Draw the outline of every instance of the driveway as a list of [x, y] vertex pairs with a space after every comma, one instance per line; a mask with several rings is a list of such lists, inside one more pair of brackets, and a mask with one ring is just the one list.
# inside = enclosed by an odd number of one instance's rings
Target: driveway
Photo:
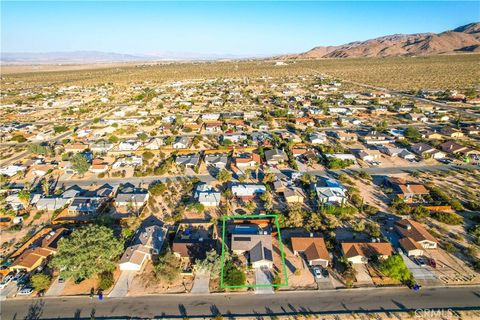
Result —
[[415, 280], [425, 283], [426, 282], [437, 282], [438, 280], [432, 272], [425, 267], [420, 266], [418, 265], [408, 257], [404, 254], [402, 252], [401, 256], [404, 261], [407, 268], [411, 271], [413, 276]]
[[373, 285], [373, 282], [371, 277], [368, 271], [366, 264], [354, 264], [352, 265], [356, 273], [355, 275], [356, 279], [357, 280], [355, 284], [358, 285]]
[[8, 298], [12, 297], [17, 293], [18, 289], [17, 285], [12, 280], [6, 287], [0, 290], [0, 301], [6, 300], [6, 298]]
[[123, 297], [127, 296], [129, 288], [129, 286], [132, 282], [134, 277], [135, 277], [136, 271], [122, 271], [114, 287], [108, 296], [111, 297]]
[[63, 291], [65, 287], [65, 281], [62, 283], [59, 282], [59, 277], [56, 277], [56, 278], [53, 282], [50, 287], [45, 294], [45, 296], [60, 296]]
[[191, 293], [210, 293], [209, 289], [210, 275], [208, 274], [199, 273], [195, 273], [195, 276], [192, 289], [191, 288]]
[[[256, 268], [255, 271], [256, 285], [272, 285], [272, 282], [273, 276], [270, 270], [266, 267], [262, 267], [260, 268]], [[255, 290], [255, 294], [273, 294], [274, 292], [273, 287], [269, 286], [270, 287], [256, 287]]]

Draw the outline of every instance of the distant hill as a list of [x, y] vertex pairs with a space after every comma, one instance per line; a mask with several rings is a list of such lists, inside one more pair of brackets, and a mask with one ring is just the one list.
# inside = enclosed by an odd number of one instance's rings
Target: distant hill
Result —
[[99, 63], [122, 62], [139, 62], [154, 61], [207, 60], [233, 59], [244, 58], [243, 56], [215, 54], [203, 54], [184, 52], [164, 52], [144, 54], [125, 54], [108, 52], [92, 51], [74, 51], [70, 52], [56, 52], [34, 53], [17, 53], [1, 52], [0, 61], [4, 64], [82, 64]]
[[480, 23], [476, 22], [459, 27], [453, 30], [437, 33], [399, 34], [385, 36], [364, 41], [358, 41], [336, 46], [320, 46], [303, 53], [287, 55], [279, 57], [289, 59], [322, 58], [378, 57], [395, 56], [415, 56], [472, 52], [480, 52]]

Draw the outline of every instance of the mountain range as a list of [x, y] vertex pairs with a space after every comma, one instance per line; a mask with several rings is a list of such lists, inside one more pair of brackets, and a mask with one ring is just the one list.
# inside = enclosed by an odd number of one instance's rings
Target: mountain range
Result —
[[397, 34], [384, 36], [377, 38], [364, 41], [358, 41], [336, 46], [320, 46], [303, 53], [286, 55], [279, 57], [290, 59], [329, 58], [379, 57], [396, 56], [418, 56], [442, 54], [449, 54], [473, 52], [480, 52], [480, 22], [465, 25], [458, 28], [440, 33]]
[[[400, 34], [390, 35], [364, 41], [358, 41], [336, 46], [319, 46], [303, 53], [278, 56], [272, 58], [279, 59], [339, 58], [370, 57], [405, 56], [416, 56], [480, 52], [480, 22], [474, 22], [452, 30], [439, 33]], [[223, 60], [250, 58], [268, 58], [264, 56], [246, 56], [223, 54], [204, 54], [184, 52], [162, 52], [143, 54], [129, 54], [95, 51], [75, 51], [69, 52], [21, 53], [1, 52], [0, 60], [1, 64], [77, 64], [123, 62], [176, 61]]]

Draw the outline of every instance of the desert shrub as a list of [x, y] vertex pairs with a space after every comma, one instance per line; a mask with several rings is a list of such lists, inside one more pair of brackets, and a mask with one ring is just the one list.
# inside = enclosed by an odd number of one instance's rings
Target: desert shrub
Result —
[[443, 223], [451, 225], [459, 225], [463, 223], [463, 217], [455, 213], [449, 212], [436, 211], [431, 213], [431, 217]]
[[99, 279], [98, 288], [102, 290], [106, 290], [113, 286], [114, 282], [113, 272], [104, 272], [99, 275]]

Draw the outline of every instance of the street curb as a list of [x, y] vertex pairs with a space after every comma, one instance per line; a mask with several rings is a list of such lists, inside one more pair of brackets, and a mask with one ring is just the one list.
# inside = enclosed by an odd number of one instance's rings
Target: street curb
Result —
[[[403, 286], [386, 286], [384, 287], [373, 287], [351, 288], [343, 288], [319, 290], [291, 290], [277, 291], [272, 294], [272, 297], [278, 294], [308, 293], [331, 292], [350, 292], [361, 291], [384, 290], [411, 290]], [[232, 296], [236, 295], [255, 294], [253, 291], [243, 291], [241, 292], [225, 292], [203, 293], [157, 293], [134, 296], [116, 297], [104, 297], [104, 298], [112, 299], [135, 298], [147, 297], [183, 296], [195, 296], [199, 297], [206, 296], [226, 296], [230, 295]], [[54, 296], [34, 297], [17, 297], [9, 298], [2, 301], [15, 300], [26, 300], [43, 299], [47, 300], [56, 299], [76, 299], [90, 297], [86, 294], [84, 295]], [[452, 285], [422, 286], [426, 289], [463, 288], [473, 287], [472, 288], [478, 287], [480, 290], [480, 284], [476, 284], [472, 285]]]

